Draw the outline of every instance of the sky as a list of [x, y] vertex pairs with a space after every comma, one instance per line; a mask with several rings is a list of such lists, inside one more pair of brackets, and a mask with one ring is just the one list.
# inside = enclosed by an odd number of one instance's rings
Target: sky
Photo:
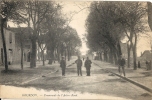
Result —
[[85, 25], [85, 21], [89, 13], [88, 8], [88, 7], [90, 4], [90, 2], [79, 1], [75, 2], [65, 1], [67, 2], [63, 1], [65, 2], [62, 2], [63, 6], [63, 13], [65, 13], [70, 16], [72, 12], [72, 16], [74, 13], [74, 17], [73, 15], [72, 20], [69, 25], [75, 29], [76, 29], [78, 34], [82, 41], [82, 48], [81, 46], [80, 50], [83, 56], [84, 55], [85, 55], [88, 49], [86, 45], [86, 43], [81, 39], [85, 36], [83, 36], [86, 32]]

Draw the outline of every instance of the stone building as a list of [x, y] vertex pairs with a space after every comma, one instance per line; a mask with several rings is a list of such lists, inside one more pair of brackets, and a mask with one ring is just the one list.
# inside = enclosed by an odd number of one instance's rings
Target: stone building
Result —
[[[21, 27], [17, 28], [10, 28], [15, 34], [16, 51], [19, 53], [17, 54], [16, 55], [17, 58], [19, 55], [20, 60], [18, 60], [20, 63], [21, 57], [21, 48], [23, 48], [23, 60], [27, 62], [30, 62], [30, 58], [31, 44], [30, 37], [31, 33], [29, 32], [31, 32], [31, 28], [25, 27]], [[22, 41], [22, 45], [21, 47], [21, 43]]]
[[141, 54], [140, 58], [145, 61], [145, 60], [149, 60], [148, 61], [152, 59], [152, 54], [151, 50], [146, 50]]
[[[31, 50], [30, 35], [29, 28], [23, 27], [25, 28], [19, 27], [21, 28], [13, 28], [7, 27], [9, 28], [4, 28], [4, 34], [6, 43], [7, 55], [8, 60], [8, 64], [20, 63], [21, 59], [21, 41], [24, 41], [23, 46], [24, 49], [23, 56], [24, 61], [28, 61], [29, 63], [30, 59], [30, 48]], [[0, 34], [0, 65], [2, 65], [4, 61], [4, 51], [2, 42], [1, 33]], [[24, 34], [23, 39], [24, 40], [20, 40], [20, 36]]]
[[[15, 50], [16, 52], [15, 43], [15, 36], [14, 32], [11, 31], [11, 30], [4, 28], [4, 35], [6, 44], [7, 54], [8, 62], [9, 64], [13, 62], [13, 61], [17, 59], [13, 57], [16, 55]], [[3, 52], [4, 48], [3, 50], [3, 44], [1, 34], [0, 32], [0, 64], [3, 64], [4, 60], [4, 50]]]
[[[122, 55], [123, 57], [127, 59], [128, 55], [127, 47], [128, 49], [127, 44], [128, 43], [124, 43], [120, 42], [121, 49]], [[130, 57], [133, 58], [132, 48], [130, 52]]]

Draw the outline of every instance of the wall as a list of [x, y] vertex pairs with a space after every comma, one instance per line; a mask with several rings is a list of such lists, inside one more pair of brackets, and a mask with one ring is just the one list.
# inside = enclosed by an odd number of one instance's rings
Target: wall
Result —
[[[7, 29], [4, 28], [4, 35], [6, 44], [7, 54], [8, 60], [11, 64], [12, 63], [14, 59], [13, 58], [15, 54], [15, 34], [11, 31]], [[0, 34], [0, 49], [4, 48], [3, 47], [1, 33]], [[0, 54], [0, 62], [2, 65], [2, 57], [3, 57], [4, 60], [4, 55], [2, 56], [2, 53], [1, 53]], [[0, 50], [0, 52], [1, 52], [5, 53], [3, 52], [5, 51]]]

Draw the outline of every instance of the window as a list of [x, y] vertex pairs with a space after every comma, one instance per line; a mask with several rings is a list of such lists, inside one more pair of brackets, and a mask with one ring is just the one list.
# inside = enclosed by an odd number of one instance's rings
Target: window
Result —
[[12, 43], [12, 33], [9, 33], [9, 42]]

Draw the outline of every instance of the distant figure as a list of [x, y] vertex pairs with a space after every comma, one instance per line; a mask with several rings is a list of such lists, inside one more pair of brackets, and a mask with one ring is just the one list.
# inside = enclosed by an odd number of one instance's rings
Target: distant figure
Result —
[[90, 72], [91, 64], [92, 64], [91, 60], [89, 60], [88, 56], [85, 62], [85, 64], [87, 76], [90, 76]]
[[138, 68], [141, 68], [140, 61], [138, 61]]
[[79, 77], [79, 72], [82, 77], [82, 70], [81, 72], [82, 63], [82, 59], [81, 61], [80, 56], [78, 56], [78, 58], [75, 62], [77, 65], [77, 73]]
[[30, 55], [31, 57], [31, 53], [29, 51], [28, 53], [27, 62], [30, 62], [30, 58], [31, 58]]
[[84, 58], [83, 56], [83, 60], [84, 62]]
[[146, 59], [145, 65], [146, 63], [146, 70], [150, 69], [149, 68], [149, 63]]
[[62, 76], [65, 76], [66, 62], [64, 58], [65, 57], [62, 57], [62, 60], [60, 62], [60, 66], [62, 70]]
[[121, 67], [125, 78], [125, 60], [122, 56], [121, 54], [119, 61], [118, 59], [118, 64], [119, 70], [118, 68], [119, 72], [120, 76], [121, 75], [120, 73], [120, 69]]

